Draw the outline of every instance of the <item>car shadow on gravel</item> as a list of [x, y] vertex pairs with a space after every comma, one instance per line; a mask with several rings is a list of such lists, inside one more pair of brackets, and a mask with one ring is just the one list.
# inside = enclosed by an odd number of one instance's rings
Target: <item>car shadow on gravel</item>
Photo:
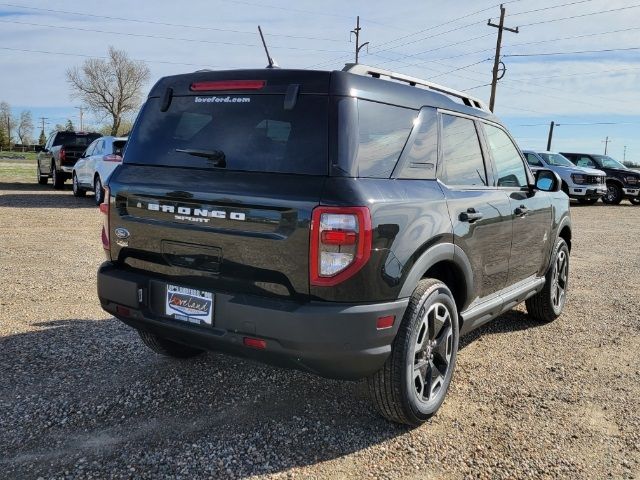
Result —
[[0, 338], [0, 363], [3, 373], [0, 379], [0, 403], [4, 419], [0, 419], [0, 465], [8, 476], [47, 477], [67, 471], [89, 475], [130, 476], [129, 465], [149, 477], [187, 472], [186, 477], [235, 477], [280, 472], [341, 457], [406, 433], [408, 429], [385, 421], [370, 409], [363, 383], [333, 381], [296, 371], [275, 368], [227, 356], [209, 353], [188, 361], [173, 360], [158, 356], [143, 346], [135, 332], [114, 319], [102, 320], [65, 320], [38, 323], [34, 331]]
[[512, 332], [536, 328], [545, 325], [545, 323], [537, 321], [528, 316], [526, 313], [516, 310], [512, 310], [492, 320], [468, 334], [461, 337], [459, 341], [459, 350], [460, 350], [471, 344], [479, 338], [487, 335]]
[[[20, 190], [25, 192], [29, 192], [33, 191], [35, 193], [0, 193], [0, 203], [0, 207], [17, 208], [67, 208], [71, 209], [82, 208], [97, 208], [93, 200], [93, 196], [87, 196], [87, 198], [76, 198], [69, 192], [58, 192], [44, 191], [38, 191], [38, 189], [22, 189], [17, 188], [13, 190]], [[2, 192], [4, 185], [0, 183], [0, 192]]]

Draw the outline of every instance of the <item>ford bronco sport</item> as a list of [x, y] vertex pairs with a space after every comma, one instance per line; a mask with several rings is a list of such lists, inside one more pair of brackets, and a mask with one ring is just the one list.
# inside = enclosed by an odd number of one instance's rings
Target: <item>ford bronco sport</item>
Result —
[[360, 65], [348, 65], [342, 72], [272, 69], [199, 72], [163, 78], [153, 87], [129, 137], [123, 161], [110, 178], [101, 209], [105, 214], [102, 241], [108, 259], [98, 271], [98, 293], [103, 309], [137, 330], [145, 344], [158, 353], [185, 359], [207, 350], [221, 351], [340, 379], [367, 379], [373, 404], [382, 415], [395, 422], [418, 425], [435, 413], [444, 400], [455, 368], [459, 337], [524, 301], [530, 316], [547, 323], [560, 315], [567, 296], [571, 231], [568, 200], [555, 173], [542, 169], [532, 174], [509, 133], [478, 99], [422, 80]]

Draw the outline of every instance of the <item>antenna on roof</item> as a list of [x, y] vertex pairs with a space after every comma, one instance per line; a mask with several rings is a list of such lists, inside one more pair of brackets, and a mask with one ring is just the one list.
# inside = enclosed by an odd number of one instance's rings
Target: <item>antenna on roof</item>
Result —
[[267, 45], [260, 26], [258, 24], [258, 30], [263, 44], [268, 61], [268, 64], [266, 68], [279, 68], [278, 64], [275, 61], [270, 55]]

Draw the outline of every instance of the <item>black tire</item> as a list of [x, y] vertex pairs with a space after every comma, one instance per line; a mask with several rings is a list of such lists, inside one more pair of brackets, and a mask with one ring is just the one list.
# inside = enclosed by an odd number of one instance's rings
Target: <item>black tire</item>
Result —
[[598, 200], [596, 197], [595, 199], [593, 198], [587, 199], [583, 198], [579, 198], [578, 200], [579, 204], [584, 205], [591, 205], [595, 204]]
[[54, 189], [59, 190], [63, 189], [65, 180], [64, 173], [56, 169], [55, 163], [52, 163], [51, 172], [52, 181]]
[[100, 206], [99, 205], [103, 203], [104, 197], [104, 189], [101, 182], [100, 178], [97, 174], [94, 180], [94, 191], [95, 197], [94, 197], [96, 205]]
[[42, 185], [46, 185], [48, 182], [48, 178], [47, 176], [43, 176], [40, 170], [39, 162], [38, 161], [36, 166], [37, 172], [37, 180], [38, 184]]
[[203, 353], [203, 350], [180, 344], [148, 332], [139, 330], [138, 333], [144, 344], [156, 353], [174, 358], [186, 359], [194, 357]]
[[566, 302], [569, 283], [569, 249], [564, 239], [559, 238], [556, 244], [551, 265], [546, 275], [546, 279], [543, 290], [525, 301], [528, 314], [535, 319], [542, 322], [550, 322], [556, 319], [561, 313]]
[[623, 193], [622, 189], [618, 184], [610, 181], [607, 185], [607, 193], [602, 197], [602, 201], [607, 204], [613, 205], [617, 205], [621, 202], [623, 197]]
[[86, 194], [86, 190], [80, 187], [78, 183], [77, 175], [76, 175], [74, 171], [72, 178], [72, 187], [73, 195], [76, 197], [84, 197]]
[[640, 196], [638, 197], [633, 197], [629, 199], [632, 204], [635, 205], [640, 205]]
[[[393, 422], [417, 426], [423, 423], [436, 413], [444, 400], [452, 378], [457, 356], [459, 334], [457, 309], [452, 295], [446, 284], [434, 279], [425, 279], [420, 281], [412, 295], [392, 345], [391, 354], [382, 368], [367, 379], [369, 394], [375, 408], [382, 416]], [[433, 378], [434, 371], [437, 375]]]

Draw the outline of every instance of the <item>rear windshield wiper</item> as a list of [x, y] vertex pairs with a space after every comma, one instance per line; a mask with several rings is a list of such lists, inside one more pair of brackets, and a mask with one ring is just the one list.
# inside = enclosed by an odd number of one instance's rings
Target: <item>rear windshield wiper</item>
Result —
[[176, 148], [175, 151], [181, 153], [185, 153], [194, 156], [206, 158], [214, 162], [214, 166], [222, 168], [226, 167], [226, 158], [224, 152], [220, 150], [206, 150], [188, 149], [184, 149]]

